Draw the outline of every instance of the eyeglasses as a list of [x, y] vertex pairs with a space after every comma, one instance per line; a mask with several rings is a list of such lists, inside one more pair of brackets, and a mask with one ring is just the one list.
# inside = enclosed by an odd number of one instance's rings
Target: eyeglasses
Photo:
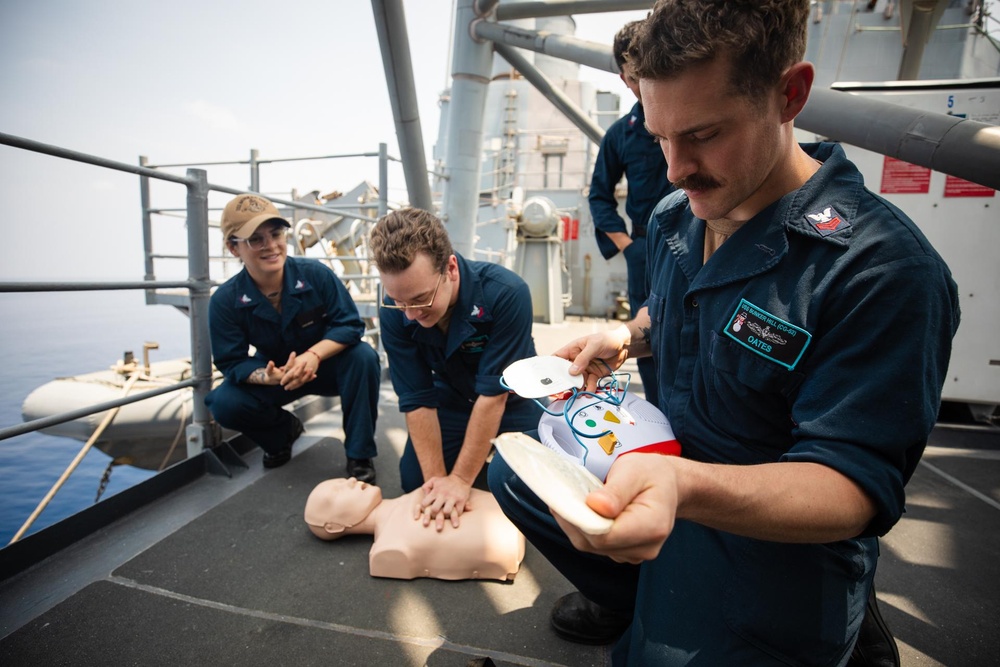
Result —
[[440, 286], [447, 274], [442, 274], [439, 278], [428, 302], [420, 305], [404, 303], [398, 300], [393, 304], [382, 303], [382, 307], [389, 309], [401, 310], [424, 309], [432, 307]]
[[250, 237], [245, 239], [234, 237], [230, 237], [230, 241], [246, 243], [251, 250], [258, 251], [267, 247], [273, 242], [284, 243], [290, 228], [284, 227], [279, 227], [273, 229], [269, 232], [262, 234], [255, 233]]

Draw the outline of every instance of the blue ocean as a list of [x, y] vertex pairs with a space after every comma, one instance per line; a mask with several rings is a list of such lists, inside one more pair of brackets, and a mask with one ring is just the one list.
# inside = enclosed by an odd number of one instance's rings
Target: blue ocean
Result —
[[[21, 403], [32, 390], [56, 378], [103, 370], [115, 364], [130, 349], [140, 360], [144, 341], [156, 342], [161, 347], [150, 352], [152, 362], [190, 356], [189, 323], [185, 314], [167, 305], [146, 305], [142, 291], [110, 292], [0, 293], [0, 366], [4, 380], [0, 385], [0, 426], [5, 428], [22, 422]], [[35, 432], [0, 441], [0, 546], [7, 545], [84, 446], [84, 442]], [[60, 521], [94, 503], [103, 474], [112, 459], [93, 447], [25, 535]], [[126, 466], [114, 466], [102, 500], [152, 476], [153, 472]]]

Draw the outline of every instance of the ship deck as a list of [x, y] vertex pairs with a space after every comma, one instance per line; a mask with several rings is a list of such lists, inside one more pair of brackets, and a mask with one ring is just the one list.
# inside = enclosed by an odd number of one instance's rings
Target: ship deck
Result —
[[[368, 575], [369, 536], [353, 536], [329, 543], [316, 539], [301, 518], [307, 494], [321, 480], [342, 475], [345, 461], [337, 410], [310, 419], [288, 466], [264, 472], [257, 449], [243, 455], [249, 468], [233, 468], [232, 476], [202, 475], [19, 572], [0, 581], [0, 663], [11, 666], [30, 665], [232, 664], [251, 665], [371, 664], [457, 666], [481, 664], [595, 666], [609, 664], [610, 647], [581, 646], [558, 639], [547, 626], [552, 602], [573, 588], [530, 545], [514, 582], [377, 579]], [[993, 665], [1000, 654], [1000, 564], [1000, 430], [939, 425], [933, 433], [926, 453], [908, 487], [907, 514], [883, 541], [876, 583], [883, 615], [897, 637], [904, 665]], [[398, 458], [405, 441], [405, 425], [388, 382], [384, 382], [380, 405], [378, 479], [386, 498], [400, 495]], [[536, 326], [538, 352], [548, 353], [565, 341], [602, 325], [593, 322]], [[58, 524], [26, 539], [41, 542], [68, 530]]]

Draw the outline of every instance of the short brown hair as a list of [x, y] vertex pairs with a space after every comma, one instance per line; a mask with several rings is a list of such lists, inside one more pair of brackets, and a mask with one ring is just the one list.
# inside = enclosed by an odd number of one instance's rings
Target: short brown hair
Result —
[[712, 61], [719, 57], [727, 57], [730, 61], [730, 83], [734, 92], [745, 97], [758, 98], [779, 81], [785, 70], [804, 58], [810, 5], [809, 0], [658, 0], [650, 16], [643, 21], [628, 51], [628, 59], [635, 69], [636, 77], [655, 80], [675, 78], [692, 66]]
[[451, 243], [444, 225], [436, 216], [424, 210], [413, 208], [405, 208], [389, 213], [380, 219], [370, 233], [369, 244], [372, 259], [380, 271], [391, 274], [399, 273], [409, 268], [418, 253], [425, 253], [439, 272], [443, 273], [453, 252]]
[[634, 39], [642, 20], [637, 20], [625, 24], [616, 34], [612, 45], [614, 58], [620, 72], [624, 75], [624, 66], [628, 58], [628, 51]]

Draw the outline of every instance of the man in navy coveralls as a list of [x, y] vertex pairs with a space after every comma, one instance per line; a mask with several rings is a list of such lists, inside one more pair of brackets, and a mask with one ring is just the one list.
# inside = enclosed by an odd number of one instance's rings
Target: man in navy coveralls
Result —
[[457, 527], [474, 482], [484, 465], [497, 432], [535, 430], [542, 411], [534, 402], [509, 393], [499, 382], [504, 369], [515, 361], [536, 355], [531, 330], [533, 321], [531, 295], [525, 282], [510, 270], [493, 263], [467, 260], [453, 251], [447, 232], [438, 218], [422, 210], [410, 208], [392, 212], [380, 220], [370, 234], [370, 253], [378, 268], [386, 297], [380, 312], [380, 328], [393, 386], [398, 396], [400, 412], [405, 413], [409, 436], [400, 462], [401, 486], [406, 493], [422, 486], [427, 493], [423, 500], [424, 521], [443, 528], [446, 518]]
[[917, 227], [902, 212], [864, 187], [862, 176], [837, 144], [797, 145], [791, 125], [809, 97], [815, 71], [804, 57], [810, 0], [660, 0], [640, 29], [629, 55], [640, 81], [648, 129], [660, 142], [676, 192], [659, 203], [649, 222], [650, 297], [633, 322], [572, 342], [558, 350], [591, 385], [628, 356], [654, 355], [658, 363], [659, 403], [682, 447], [683, 455], [629, 454], [616, 459], [604, 488], [588, 495], [589, 506], [615, 521], [607, 535], [586, 535], [550, 512], [498, 456], [490, 463], [489, 486], [513, 522], [580, 591], [558, 601], [550, 621], [562, 636], [608, 642], [624, 631], [612, 654], [615, 665], [810, 665], [899, 664], [891, 634], [878, 643], [881, 655], [852, 656], [866, 612], [878, 555], [878, 540], [900, 519], [905, 490], [936, 420], [953, 337], [959, 322], [957, 289], [947, 267]]

